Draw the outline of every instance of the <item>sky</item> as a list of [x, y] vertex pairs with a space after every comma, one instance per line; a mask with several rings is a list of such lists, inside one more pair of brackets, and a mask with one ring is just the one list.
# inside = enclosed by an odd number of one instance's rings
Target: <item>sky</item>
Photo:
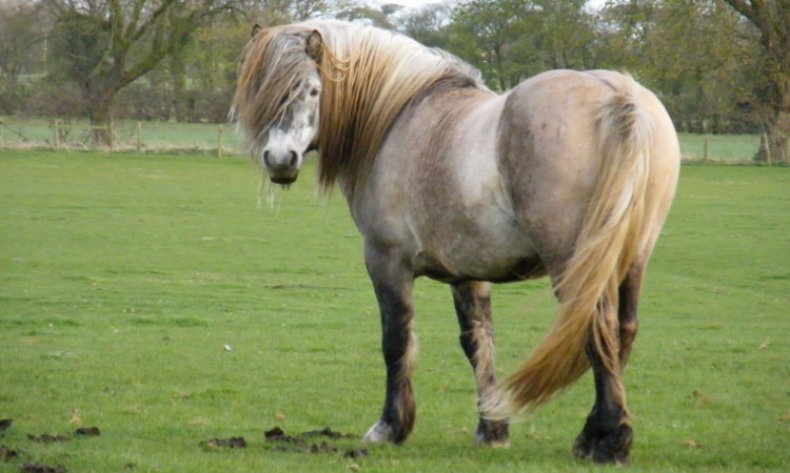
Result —
[[[413, 7], [433, 3], [438, 3], [443, 0], [375, 0], [379, 3], [384, 4], [389, 3], [393, 3], [403, 5], [407, 7]], [[603, 4], [605, 0], [593, 0], [589, 2], [593, 7], [599, 6]]]
[[434, 3], [429, 0], [390, 0], [388, 1], [384, 1], [381, 3], [393, 3], [402, 5], [410, 7], [415, 6], [424, 5], [422, 4]]

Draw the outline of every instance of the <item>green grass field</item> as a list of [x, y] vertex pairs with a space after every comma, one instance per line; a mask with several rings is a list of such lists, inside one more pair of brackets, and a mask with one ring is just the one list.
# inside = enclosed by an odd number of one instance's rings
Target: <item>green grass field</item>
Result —
[[[529, 419], [513, 427], [510, 449], [492, 450], [471, 447], [476, 418], [473, 378], [461, 351], [448, 287], [420, 279], [415, 293], [416, 327], [421, 347], [415, 378], [418, 411], [417, 428], [405, 447], [371, 446], [368, 458], [346, 459], [342, 451], [358, 445], [355, 440], [338, 441], [340, 452], [281, 451], [264, 441], [263, 432], [277, 425], [290, 434], [324, 428], [360, 435], [376, 420], [384, 394], [377, 309], [361, 258], [361, 242], [339, 193], [327, 200], [317, 195], [312, 164], [289, 192], [277, 191], [272, 207], [259, 198], [257, 172], [244, 160], [206, 157], [2, 150], [0, 162], [0, 419], [13, 418], [13, 425], [0, 436], [0, 444], [20, 457], [0, 460], [0, 472], [17, 472], [23, 463], [64, 466], [70, 472], [522, 472], [608, 471], [570, 458], [570, 447], [593, 401], [590, 375]], [[790, 462], [790, 168], [684, 166], [676, 202], [650, 265], [641, 305], [642, 327], [625, 377], [636, 436], [629, 471], [789, 471]], [[548, 329], [555, 306], [545, 280], [494, 288], [499, 366], [503, 375], [512, 371]], [[68, 435], [80, 426], [97, 426], [102, 436], [48, 443], [36, 442], [27, 435]], [[242, 435], [249, 445], [244, 449], [200, 447], [201, 441]]]

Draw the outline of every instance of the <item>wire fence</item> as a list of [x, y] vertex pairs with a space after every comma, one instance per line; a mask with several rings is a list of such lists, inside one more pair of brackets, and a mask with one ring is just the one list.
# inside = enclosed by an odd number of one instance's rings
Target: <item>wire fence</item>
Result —
[[[0, 148], [15, 149], [30, 149], [37, 148], [117, 151], [154, 152], [196, 152], [220, 157], [246, 154], [233, 126], [225, 124], [187, 123], [149, 121], [116, 121], [101, 127], [92, 126], [85, 120], [57, 118], [52, 119], [7, 117], [0, 117]], [[760, 147], [760, 135], [709, 135], [680, 133], [681, 155], [684, 161], [735, 164], [749, 164]], [[97, 145], [94, 133], [105, 133], [111, 138], [107, 145]]]
[[[95, 126], [83, 120], [56, 119], [21, 119], [0, 117], [0, 148], [23, 149], [56, 149], [101, 150], [113, 152], [149, 152], [190, 151], [216, 155], [219, 159], [225, 156], [241, 154], [241, 148], [233, 126], [225, 124], [180, 123], [147, 121], [114, 121], [105, 126]], [[101, 134], [107, 137], [106, 144], [97, 144], [96, 134]]]

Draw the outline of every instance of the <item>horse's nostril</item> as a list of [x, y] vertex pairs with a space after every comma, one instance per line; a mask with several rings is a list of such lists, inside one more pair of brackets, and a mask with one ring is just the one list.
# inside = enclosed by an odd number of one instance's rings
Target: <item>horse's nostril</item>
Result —
[[264, 164], [266, 167], [271, 167], [270, 159], [270, 155], [268, 150], [265, 150], [263, 154], [263, 158]]
[[290, 162], [290, 166], [295, 168], [298, 162], [298, 155], [294, 150], [290, 151], [291, 157]]

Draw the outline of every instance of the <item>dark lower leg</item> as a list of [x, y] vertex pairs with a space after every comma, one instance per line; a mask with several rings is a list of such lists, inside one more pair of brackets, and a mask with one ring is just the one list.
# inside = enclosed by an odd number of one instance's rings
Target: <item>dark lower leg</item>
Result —
[[619, 356], [621, 369], [624, 369], [629, 358], [638, 329], [637, 303], [639, 298], [643, 273], [643, 269], [641, 265], [634, 265], [620, 286], [619, 291], [619, 302], [618, 311], [619, 327], [620, 349]]
[[632, 440], [632, 431], [628, 418], [621, 378], [622, 372], [629, 358], [638, 329], [637, 306], [643, 273], [643, 265], [634, 265], [619, 288], [618, 320], [619, 340], [619, 373], [610, 373], [602, 364], [593, 343], [589, 344], [587, 351], [594, 371], [596, 394], [596, 402], [582, 432], [578, 437], [574, 445], [574, 453], [581, 458], [590, 458], [598, 462], [626, 462]]
[[385, 405], [382, 414], [382, 420], [392, 427], [392, 441], [399, 444], [405, 440], [414, 428], [416, 408], [411, 380], [414, 345], [411, 333], [411, 317], [409, 312], [409, 316], [397, 321], [393, 321], [393, 326], [385, 329], [382, 342], [387, 373]]
[[411, 376], [414, 347], [411, 330], [413, 314], [411, 296], [413, 277], [407, 270], [398, 264], [399, 258], [366, 247], [366, 261], [379, 305], [381, 317], [382, 335], [382, 350], [386, 368], [386, 389], [385, 400], [380, 419], [365, 435], [364, 440], [372, 442], [390, 441], [399, 444], [405, 441], [413, 429], [415, 421], [415, 403], [411, 381]]
[[596, 401], [581, 433], [577, 438], [573, 447], [574, 454], [580, 458], [589, 458], [596, 462], [603, 463], [623, 463], [627, 462], [632, 440], [632, 431], [626, 406], [624, 391], [620, 376], [619, 369], [614, 373], [606, 369], [597, 352], [593, 342], [589, 342], [587, 351], [592, 365], [595, 383]]
[[382, 316], [382, 347], [386, 368], [386, 391], [385, 400], [380, 421], [377, 425], [380, 432], [383, 428], [386, 438], [369, 440], [388, 440], [398, 444], [404, 442], [414, 427], [416, 411], [411, 379], [414, 344], [411, 333], [412, 312], [410, 307], [403, 305], [401, 301], [392, 300], [388, 295], [383, 298], [388, 304], [387, 314]]
[[[453, 285], [452, 289], [455, 308], [461, 332], [460, 339], [461, 345], [473, 369], [478, 391], [478, 407], [482, 406], [489, 394], [493, 392], [496, 385], [496, 377], [494, 359], [494, 349], [490, 302], [490, 284], [483, 282], [464, 282]], [[476, 433], [476, 443], [497, 446], [507, 445], [509, 432], [508, 423], [504, 421], [490, 421], [480, 418]]]

